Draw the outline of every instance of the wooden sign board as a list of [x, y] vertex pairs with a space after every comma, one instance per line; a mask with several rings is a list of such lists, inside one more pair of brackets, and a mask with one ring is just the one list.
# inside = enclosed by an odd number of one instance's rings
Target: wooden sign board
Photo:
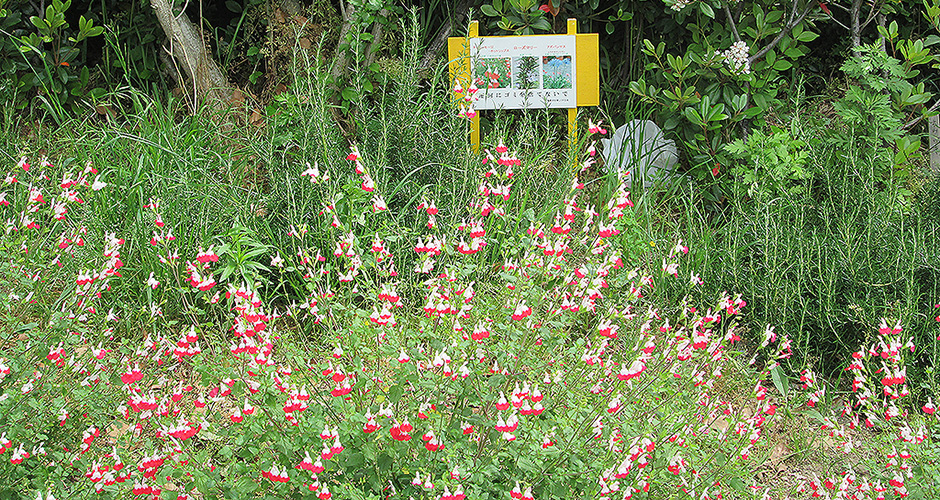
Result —
[[[575, 19], [568, 19], [568, 34], [491, 37], [479, 37], [478, 22], [472, 21], [467, 38], [455, 37], [449, 38], [448, 45], [450, 77], [462, 89], [469, 89], [472, 83], [477, 89], [473, 105], [475, 110], [512, 109], [564, 108], [569, 110], [569, 141], [573, 143], [576, 138], [576, 119], [578, 107], [599, 105], [599, 40], [597, 34], [577, 34], [577, 23]], [[472, 118], [473, 124], [471, 142], [476, 151], [479, 147], [479, 115]], [[464, 99], [465, 93], [455, 93], [455, 99]]]

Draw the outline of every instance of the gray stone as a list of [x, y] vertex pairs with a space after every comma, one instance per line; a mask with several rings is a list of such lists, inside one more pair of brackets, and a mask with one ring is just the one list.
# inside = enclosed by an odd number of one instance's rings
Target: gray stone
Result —
[[654, 122], [647, 120], [633, 120], [619, 127], [612, 135], [610, 139], [601, 139], [602, 153], [606, 172], [631, 172], [627, 177], [631, 185], [634, 178], [642, 183], [645, 188], [656, 184], [668, 185], [679, 174], [673, 170], [678, 161], [678, 154], [674, 141], [666, 139], [662, 131]]

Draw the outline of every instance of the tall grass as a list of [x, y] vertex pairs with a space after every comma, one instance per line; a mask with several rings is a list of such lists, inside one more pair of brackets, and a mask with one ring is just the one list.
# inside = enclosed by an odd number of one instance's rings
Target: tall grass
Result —
[[[266, 180], [263, 191], [266, 237], [276, 248], [293, 249], [287, 234], [291, 225], [315, 227], [322, 222], [324, 206], [333, 205], [342, 213], [362, 213], [363, 206], [351, 206], [360, 182], [345, 158], [355, 145], [376, 184], [387, 187], [381, 192], [393, 217], [350, 217], [358, 223], [378, 231], [393, 227], [394, 241], [386, 242], [395, 256], [398, 270], [411, 270], [417, 256], [412, 249], [419, 235], [425, 234], [427, 220], [416, 211], [401, 208], [416, 206], [422, 198], [435, 202], [440, 211], [438, 219], [444, 225], [474, 217], [468, 205], [479, 189], [479, 172], [486, 157], [486, 149], [492, 150], [502, 140], [525, 160], [515, 173], [512, 204], [522, 212], [531, 207], [532, 219], [547, 219], [556, 207], [557, 195], [567, 188], [570, 161], [566, 148], [556, 148], [558, 131], [547, 112], [516, 114], [500, 113], [493, 122], [501, 124], [484, 137], [483, 151], [474, 152], [469, 143], [469, 123], [456, 113], [446, 64], [430, 69], [429, 78], [423, 80], [416, 71], [421, 59], [417, 21], [403, 20], [404, 43], [401, 61], [389, 64], [383, 87], [353, 103], [349, 114], [338, 122], [339, 104], [330, 100], [332, 90], [325, 76], [330, 65], [320, 59], [298, 61], [292, 91], [279, 96], [268, 109], [269, 119], [265, 135], [245, 143], [252, 155], [266, 160]], [[310, 164], [328, 172], [331, 178], [329, 189], [311, 189], [300, 175]], [[299, 274], [287, 274], [285, 293], [293, 299], [304, 292]], [[404, 272], [399, 291], [405, 295], [423, 288], [410, 272]], [[502, 261], [500, 243], [488, 248], [492, 262]], [[329, 252], [335, 242], [315, 237], [319, 251]], [[322, 199], [321, 192], [337, 192], [336, 199]]]
[[[251, 226], [256, 217], [260, 199], [256, 189], [245, 181], [244, 173], [249, 160], [239, 153], [236, 141], [220, 132], [216, 123], [203, 116], [178, 115], [178, 103], [171, 99], [165, 102], [130, 91], [134, 107], [125, 124], [79, 129], [69, 140], [71, 149], [96, 165], [113, 189], [90, 212], [87, 221], [89, 233], [98, 238], [111, 231], [131, 242], [126, 248], [126, 289], [122, 290], [130, 307], [134, 305], [150, 272], [160, 266], [158, 253], [155, 248], [142, 247], [139, 243], [148, 241], [153, 230], [153, 216], [145, 206], [158, 199], [168, 228], [172, 230], [184, 259], [192, 259], [199, 248], [223, 244], [234, 226]], [[100, 247], [92, 246], [88, 251], [99, 251]]]
[[[744, 323], [755, 340], [768, 324], [792, 336], [798, 354], [794, 362], [837, 375], [843, 361], [855, 346], [868, 342], [881, 317], [898, 319], [920, 348], [917, 366], [911, 369], [915, 380], [924, 381], [925, 370], [934, 364], [936, 327], [932, 314], [940, 295], [940, 220], [931, 186], [924, 188], [919, 197], [904, 199], [896, 185], [878, 175], [880, 162], [891, 161], [884, 151], [834, 147], [821, 140], [811, 143], [811, 168], [815, 176], [802, 194], [760, 201], [749, 198], [741, 187], [726, 206], [703, 205], [692, 192], [680, 199], [679, 232], [697, 251], [691, 269], [706, 279], [701, 293], [716, 295], [725, 290], [741, 290], [750, 307]], [[930, 386], [937, 387], [931, 374]]]
[[[297, 56], [293, 86], [267, 106], [264, 124], [225, 129], [206, 112], [193, 116], [173, 97], [153, 97], [128, 87], [115, 92], [112, 101], [123, 104], [126, 113], [115, 121], [95, 122], [76, 119], [27, 146], [19, 137], [6, 142], [6, 160], [14, 165], [22, 153], [34, 158], [39, 149], [47, 151], [55, 165], [93, 163], [113, 188], [85, 208], [88, 245], [60, 271], [62, 289], [80, 271], [81, 263], [97, 256], [105, 233], [115, 233], [129, 242], [122, 252], [124, 277], [113, 291], [125, 311], [135, 311], [145, 320], [150, 299], [160, 302], [163, 288], [153, 291], [146, 284], [149, 274], [160, 266], [158, 248], [147, 245], [154, 228], [150, 200], [160, 200], [160, 212], [176, 238], [173, 244], [183, 261], [193, 259], [199, 248], [229, 249], [231, 255], [221, 258], [247, 281], [258, 281], [266, 295], [287, 304], [306, 296], [301, 269], [276, 270], [269, 263], [279, 253], [288, 256], [298, 251], [288, 234], [291, 227], [320, 227], [327, 204], [362, 216], [347, 219], [394, 236], [388, 243], [400, 271], [412, 269], [416, 255], [412, 248], [418, 236], [427, 232], [426, 219], [409, 209], [424, 197], [437, 203], [441, 225], [472, 217], [468, 204], [476, 193], [485, 152], [474, 153], [469, 144], [469, 123], [456, 114], [445, 64], [433, 70], [428, 81], [411, 71], [421, 60], [415, 21], [411, 19], [399, 71], [389, 70], [384, 87], [355, 103], [347, 116], [333, 100], [325, 60]], [[502, 140], [525, 161], [516, 169], [511, 209], [528, 213], [531, 220], [547, 221], [558, 207], [558, 196], [568, 189], [573, 162], [566, 148], [557, 148], [559, 133], [550, 112], [543, 111], [518, 115], [501, 114], [497, 123], [512, 122], [485, 138], [484, 148], [492, 149]], [[382, 193], [394, 217], [369, 217], [365, 206], [352, 206], [359, 182], [346, 157], [355, 144], [376, 183], [387, 188]], [[331, 189], [312, 189], [301, 173], [313, 164], [331, 175]], [[423, 287], [413, 273], [403, 272], [402, 294], [419, 292]], [[322, 233], [314, 234], [312, 251], [330, 252], [335, 242]], [[490, 263], [502, 262], [504, 251], [499, 242], [488, 248]], [[170, 316], [185, 313], [181, 304], [168, 304], [163, 313]], [[520, 228], [504, 228], [504, 234], [515, 234]], [[333, 198], [323, 199], [323, 192], [334, 193]], [[57, 298], [47, 305], [54, 310]]]

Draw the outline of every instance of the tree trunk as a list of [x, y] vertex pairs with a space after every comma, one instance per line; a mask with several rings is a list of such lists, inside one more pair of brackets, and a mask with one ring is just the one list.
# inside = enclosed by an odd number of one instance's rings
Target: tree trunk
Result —
[[454, 14], [451, 18], [450, 22], [447, 22], [431, 43], [429, 44], [421, 61], [420, 69], [424, 71], [429, 71], [435, 63], [436, 64], [443, 53], [448, 39], [454, 31], [456, 25], [462, 24], [469, 14], [471, 3], [469, 0], [461, 0], [456, 7]]
[[347, 73], [347, 52], [343, 46], [347, 34], [352, 27], [351, 20], [356, 8], [352, 4], [348, 4], [346, 11], [342, 14], [344, 15], [343, 24], [340, 31], [334, 55], [333, 61], [332, 75], [335, 86], [344, 78]]
[[862, 4], [861, 0], [853, 0], [852, 7], [850, 12], [851, 22], [851, 38], [853, 55], [857, 56], [861, 54], [858, 49], [861, 45], [861, 32], [862, 28], [860, 19], [861, 5]]
[[219, 110], [224, 109], [240, 98], [241, 93], [234, 88], [209, 54], [199, 30], [183, 11], [177, 15], [173, 15], [173, 4], [171, 0], [150, 0], [151, 6], [164, 32], [169, 40], [169, 52], [183, 69], [189, 78], [194, 102], [206, 102], [213, 108]]
[[[382, 44], [384, 36], [384, 30], [381, 22], [376, 21], [373, 25], [372, 30], [372, 39], [365, 52], [365, 59], [364, 66], [369, 67], [375, 60], [376, 55]], [[383, 8], [378, 12], [378, 17], [383, 18], [388, 18], [388, 10]]]

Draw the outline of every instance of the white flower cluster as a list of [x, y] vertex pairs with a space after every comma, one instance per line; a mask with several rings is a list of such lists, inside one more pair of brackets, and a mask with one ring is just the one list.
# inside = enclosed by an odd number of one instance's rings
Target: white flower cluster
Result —
[[678, 12], [685, 8], [687, 6], [691, 4], [693, 0], [676, 0], [674, 1], [676, 2], [671, 5], [672, 10]]
[[749, 49], [748, 45], [743, 41], [738, 41], [731, 45], [729, 49], [723, 52], [716, 51], [716, 55], [722, 57], [735, 73], [748, 74], [750, 71], [748, 59]]

